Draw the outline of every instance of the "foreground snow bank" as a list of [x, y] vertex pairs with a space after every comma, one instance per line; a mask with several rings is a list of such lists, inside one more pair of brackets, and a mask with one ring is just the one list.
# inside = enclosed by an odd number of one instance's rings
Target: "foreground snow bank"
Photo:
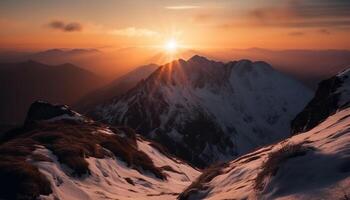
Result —
[[[214, 172], [203, 173], [201, 180], [206, 180], [192, 185], [184, 192], [180, 195], [181, 199], [303, 199], [307, 200], [312, 199], [346, 199], [350, 194], [350, 107], [335, 114], [313, 129], [304, 133], [270, 146], [265, 147], [237, 159], [217, 170], [217, 175], [208, 180], [202, 177]], [[286, 151], [285, 151], [287, 145], [292, 146], [300, 146]], [[265, 172], [267, 167], [274, 170]], [[281, 157], [276, 159], [276, 154]], [[272, 158], [276, 162], [271, 162]], [[258, 188], [258, 181], [260, 184]]]
[[64, 105], [54, 105], [44, 102], [35, 102], [31, 107], [25, 124], [0, 135], [0, 199], [39, 199], [80, 199], [173, 199], [199, 175], [199, 171], [193, 168], [169, 154], [158, 144], [145, 140], [128, 127], [113, 127], [94, 121], [74, 112]]
[[50, 196], [41, 196], [42, 199], [78, 200], [83, 199], [90, 200], [101, 199], [174, 199], [199, 175], [198, 171], [174, 158], [170, 158], [160, 152], [151, 146], [149, 142], [139, 138], [137, 141], [139, 149], [151, 157], [154, 163], [158, 167], [163, 167], [167, 176], [167, 180], [162, 180], [147, 172], [143, 173], [130, 168], [123, 162], [115, 158], [107, 158], [99, 159], [91, 157], [86, 159], [89, 164], [91, 175], [78, 178], [72, 177], [66, 172], [70, 170], [58, 162], [56, 156], [50, 151], [43, 147], [38, 147], [33, 153], [47, 156], [53, 162], [47, 162], [43, 161], [34, 163], [39, 169], [50, 181], [53, 192]]

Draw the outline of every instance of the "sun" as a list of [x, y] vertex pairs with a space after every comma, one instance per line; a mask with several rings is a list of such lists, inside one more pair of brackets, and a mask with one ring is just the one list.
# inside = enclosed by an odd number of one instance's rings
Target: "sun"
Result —
[[176, 52], [176, 51], [178, 47], [177, 41], [175, 39], [171, 39], [169, 40], [165, 43], [164, 48], [166, 51], [172, 53], [172, 52]]

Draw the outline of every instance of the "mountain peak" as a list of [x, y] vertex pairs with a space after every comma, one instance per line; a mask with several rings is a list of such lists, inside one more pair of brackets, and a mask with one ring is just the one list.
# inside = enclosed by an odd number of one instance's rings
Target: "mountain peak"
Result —
[[54, 48], [55, 49], [49, 49], [42, 52], [46, 53], [59, 53], [64, 51], [62, 49]]
[[188, 62], [192, 62], [190, 61], [195, 62], [208, 62], [209, 61], [206, 57], [198, 55], [195, 55], [191, 57], [188, 61]]
[[229, 159], [249, 151], [253, 148], [283, 138], [290, 131], [289, 123], [294, 117], [305, 105], [311, 95], [308, 90], [296, 81], [278, 72], [267, 74], [266, 63], [244, 60], [231, 62], [227, 64], [221, 62], [213, 61], [199, 55], [195, 55], [187, 61], [178, 60], [160, 67], [145, 80], [125, 94], [97, 107], [92, 113], [96, 119], [107, 121], [112, 124], [129, 126], [136, 129], [145, 136], [167, 145], [171, 152], [199, 167], [206, 166], [223, 158]]
[[15, 66], [21, 67], [33, 69], [33, 68], [38, 69], [45, 68], [49, 66], [47, 65], [42, 63], [35, 60], [30, 59], [25, 61], [15, 64], [17, 65]]

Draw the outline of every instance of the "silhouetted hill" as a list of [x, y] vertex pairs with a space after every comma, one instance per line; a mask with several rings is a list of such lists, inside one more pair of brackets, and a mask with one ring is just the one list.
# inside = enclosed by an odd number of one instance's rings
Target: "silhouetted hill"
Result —
[[0, 104], [0, 118], [1, 124], [14, 123], [18, 123], [23, 121], [26, 111], [31, 103], [36, 100], [44, 100], [69, 104], [74, 102], [89, 92], [101, 86], [103, 79], [90, 72], [68, 63], [54, 66], [44, 64], [31, 60], [18, 63], [0, 63], [0, 89], [1, 93]]
[[106, 86], [93, 91], [88, 94], [81, 99], [73, 105], [73, 108], [81, 113], [87, 113], [96, 106], [100, 104], [113, 98], [123, 94], [136, 85], [140, 81], [148, 77], [152, 72], [156, 70], [159, 66], [154, 64], [147, 65], [141, 66], [130, 72], [115, 80], [111, 83]]

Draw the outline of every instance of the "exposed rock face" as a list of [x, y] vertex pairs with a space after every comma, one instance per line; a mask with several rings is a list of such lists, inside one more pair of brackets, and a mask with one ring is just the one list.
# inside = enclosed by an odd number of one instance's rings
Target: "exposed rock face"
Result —
[[214, 162], [231, 159], [261, 145], [265, 145], [287, 136], [290, 131], [290, 122], [311, 98], [311, 92], [298, 82], [276, 71], [268, 64], [264, 62], [253, 62], [245, 60], [223, 63], [209, 60], [199, 56], [195, 56], [186, 61], [181, 59], [160, 67], [145, 80], [140, 82], [137, 86], [123, 95], [97, 107], [92, 113], [95, 118], [116, 125], [125, 125], [134, 128], [146, 136], [163, 144], [174, 154], [200, 167], [206, 166]]
[[32, 103], [27, 114], [26, 120], [26, 124], [35, 121], [44, 120], [48, 120], [59, 116], [66, 115], [67, 117], [71, 117], [78, 116], [79, 114], [69, 109], [69, 107], [65, 105], [54, 105], [47, 102], [39, 101], [35, 101], [37, 102]]
[[333, 114], [339, 110], [346, 108], [350, 106], [350, 71], [349, 69], [342, 72], [335, 76], [321, 82], [320, 82], [317, 90], [314, 97], [307, 105], [302, 112], [298, 114], [291, 124], [292, 128], [292, 134], [296, 134], [302, 132], [308, 131], [323, 121], [329, 116]]

